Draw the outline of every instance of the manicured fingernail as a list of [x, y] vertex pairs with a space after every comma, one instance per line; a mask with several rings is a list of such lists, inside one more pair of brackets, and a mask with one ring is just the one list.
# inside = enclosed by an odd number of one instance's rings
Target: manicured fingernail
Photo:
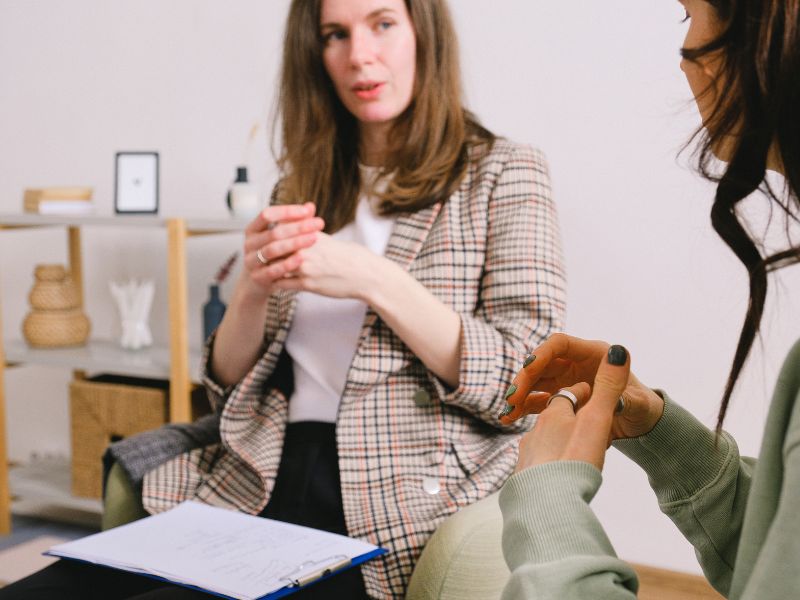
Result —
[[518, 388], [515, 384], [511, 384], [507, 391], [506, 390], [505, 399], [507, 399], [516, 392]]
[[608, 361], [611, 365], [620, 366], [624, 365], [627, 359], [628, 354], [626, 349], [620, 345], [612, 345], [608, 351]]
[[525, 359], [523, 363], [523, 368], [527, 367], [529, 365], [535, 360], [536, 356], [533, 354], [529, 354]]
[[499, 415], [499, 417], [504, 417], [510, 414], [514, 409], [514, 405], [508, 404], [506, 404], [506, 406], [503, 410]]

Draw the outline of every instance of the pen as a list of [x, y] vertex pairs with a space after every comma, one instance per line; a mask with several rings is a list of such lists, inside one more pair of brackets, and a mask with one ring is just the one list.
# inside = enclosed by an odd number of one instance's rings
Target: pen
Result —
[[310, 583], [328, 575], [338, 570], [349, 566], [351, 562], [350, 558], [345, 557], [341, 560], [305, 575], [292, 580], [292, 586], [297, 587], [302, 587]]

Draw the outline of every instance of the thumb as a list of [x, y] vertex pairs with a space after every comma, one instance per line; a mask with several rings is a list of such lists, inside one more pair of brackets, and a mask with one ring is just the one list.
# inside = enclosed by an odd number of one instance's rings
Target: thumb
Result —
[[630, 356], [625, 347], [620, 345], [613, 345], [609, 347], [606, 357], [601, 362], [596, 373], [593, 389], [593, 393], [590, 402], [602, 410], [609, 409], [612, 413], [616, 408], [618, 399], [627, 386], [630, 370]]
[[591, 397], [584, 407], [578, 412], [577, 421], [572, 438], [574, 443], [570, 453], [574, 459], [589, 462], [601, 469], [608, 442], [617, 401], [627, 385], [630, 369], [629, 354], [623, 346], [613, 344], [597, 369]]

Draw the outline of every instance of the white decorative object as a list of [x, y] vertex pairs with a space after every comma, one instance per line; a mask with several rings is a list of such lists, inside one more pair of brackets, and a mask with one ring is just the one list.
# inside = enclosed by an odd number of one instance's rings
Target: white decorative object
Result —
[[157, 152], [117, 152], [116, 157], [115, 180], [115, 212], [119, 214], [130, 213], [157, 213], [159, 196], [159, 156]]
[[150, 280], [138, 282], [132, 279], [126, 282], [110, 282], [110, 288], [118, 306], [121, 320], [122, 330], [120, 345], [126, 349], [137, 350], [152, 345], [152, 337], [148, 322], [149, 315], [154, 293], [154, 283]]

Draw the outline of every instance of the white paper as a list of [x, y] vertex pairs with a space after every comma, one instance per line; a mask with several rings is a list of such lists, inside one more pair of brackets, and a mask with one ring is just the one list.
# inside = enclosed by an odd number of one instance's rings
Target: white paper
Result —
[[341, 561], [344, 557], [352, 559], [376, 550], [376, 546], [348, 537], [219, 508], [196, 502], [184, 502], [172, 510], [78, 540], [54, 546], [47, 554], [102, 564], [130, 571], [157, 575], [174, 582], [188, 584], [231, 597], [246, 600], [254, 600], [285, 587], [295, 578]]
[[83, 200], [40, 200], [37, 206], [37, 213], [42, 214], [54, 215], [61, 214], [91, 214], [94, 210], [92, 202]]

